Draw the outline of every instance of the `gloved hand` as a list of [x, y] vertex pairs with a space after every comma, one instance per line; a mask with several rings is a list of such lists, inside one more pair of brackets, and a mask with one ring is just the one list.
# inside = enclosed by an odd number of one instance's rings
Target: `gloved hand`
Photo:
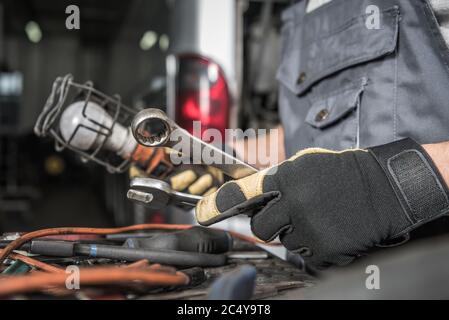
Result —
[[216, 191], [218, 187], [222, 185], [224, 181], [224, 175], [222, 171], [214, 167], [203, 165], [190, 165], [186, 164], [176, 165], [171, 164], [168, 153], [161, 148], [153, 148], [158, 152], [154, 152], [155, 156], [152, 157], [145, 171], [136, 165], [132, 165], [129, 172], [130, 178], [148, 176], [163, 180], [168, 182], [174, 190], [189, 193], [195, 195], [206, 195]]
[[301, 254], [308, 265], [320, 269], [333, 265], [345, 265], [371, 248], [386, 241], [405, 235], [411, 230], [429, 221], [437, 218], [449, 212], [448, 189], [430, 158], [420, 145], [409, 139], [404, 140], [365, 150], [357, 149], [338, 152], [314, 148], [304, 150], [279, 165], [242, 179], [225, 183], [218, 191], [204, 198], [196, 207], [196, 218], [201, 225], [209, 225], [238, 214], [246, 214], [251, 216], [251, 227], [254, 234], [264, 241], [272, 241], [277, 235], [288, 250]]
[[174, 172], [167, 179], [173, 189], [177, 191], [183, 191], [195, 195], [207, 195], [216, 191], [218, 187], [222, 185], [224, 180], [223, 172], [216, 168], [204, 165], [180, 165], [174, 168]]

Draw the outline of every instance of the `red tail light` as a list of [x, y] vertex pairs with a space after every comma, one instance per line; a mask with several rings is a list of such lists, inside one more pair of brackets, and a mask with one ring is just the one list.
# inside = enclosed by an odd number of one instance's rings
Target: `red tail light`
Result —
[[[220, 131], [222, 137], [224, 138], [225, 129], [228, 127], [230, 103], [230, 97], [228, 88], [224, 74], [222, 70], [217, 64], [206, 58], [194, 55], [179, 56], [178, 63], [178, 72], [176, 77], [175, 94], [175, 121], [182, 127], [193, 134], [193, 121], [199, 121], [201, 130], [201, 138], [206, 129], [216, 129]], [[222, 141], [215, 141], [218, 143], [224, 142]]]

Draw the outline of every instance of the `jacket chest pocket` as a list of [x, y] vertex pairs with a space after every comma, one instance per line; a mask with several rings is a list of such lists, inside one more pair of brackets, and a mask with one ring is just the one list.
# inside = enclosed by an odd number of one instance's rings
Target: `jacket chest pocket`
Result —
[[[371, 112], [363, 109], [362, 97], [364, 90], [368, 90], [371, 84], [377, 80], [370, 77], [380, 71], [391, 72], [391, 68], [383, 62], [395, 52], [398, 38], [399, 10], [396, 6], [379, 10], [380, 24], [373, 29], [366, 23], [369, 16], [365, 13], [363, 1], [343, 1], [335, 0], [324, 8], [320, 8], [310, 13], [300, 16], [297, 8], [291, 10], [295, 13], [284, 14], [285, 25], [292, 29], [285, 33], [289, 38], [284, 37], [283, 59], [277, 73], [277, 77], [281, 85], [290, 92], [288, 99], [280, 99], [281, 115], [288, 134], [296, 135], [291, 139], [298, 139], [297, 148], [313, 146], [340, 149], [356, 147], [360, 144], [360, 130], [361, 112]], [[352, 10], [347, 9], [353, 4], [357, 7]], [[359, 16], [353, 12], [360, 12]]]
[[306, 126], [305, 126], [304, 135], [309, 135], [310, 146], [314, 146], [335, 149], [344, 149], [358, 147], [359, 137], [360, 109], [360, 105], [363, 92], [367, 82], [366, 78], [361, 78], [358, 82], [354, 83], [347, 87], [337, 91], [313, 98], [305, 119]]

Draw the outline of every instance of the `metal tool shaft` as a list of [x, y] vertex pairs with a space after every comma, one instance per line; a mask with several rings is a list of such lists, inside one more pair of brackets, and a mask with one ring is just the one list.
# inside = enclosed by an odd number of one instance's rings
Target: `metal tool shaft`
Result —
[[256, 173], [257, 169], [218, 148], [199, 139], [180, 127], [173, 121], [162, 111], [158, 109], [150, 108], [141, 111], [135, 116], [131, 126], [134, 137], [141, 144], [148, 147], [156, 147], [161, 146], [170, 148], [176, 151], [185, 158], [189, 159], [191, 164], [201, 164], [213, 166], [219, 169], [232, 178], [237, 179]]
[[184, 193], [173, 190], [169, 184], [163, 181], [151, 178], [133, 178], [130, 183], [130, 189], [128, 190], [127, 197], [131, 200], [144, 204], [156, 209], [162, 208], [170, 204], [194, 206], [203, 198], [201, 196]]

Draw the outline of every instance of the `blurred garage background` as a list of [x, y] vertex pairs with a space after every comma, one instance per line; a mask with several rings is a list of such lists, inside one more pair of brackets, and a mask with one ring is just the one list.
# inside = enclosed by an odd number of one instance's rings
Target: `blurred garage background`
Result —
[[[84, 163], [71, 151], [55, 152], [53, 140], [36, 138], [33, 132], [33, 126], [47, 98], [55, 77], [71, 73], [78, 82], [92, 80], [97, 88], [108, 94], [119, 94], [126, 105], [138, 109], [155, 106], [165, 109], [182, 125], [186, 108], [195, 108], [195, 96], [186, 96], [185, 88], [194, 88], [204, 66], [215, 62], [220, 68], [226, 89], [216, 99], [221, 111], [213, 123], [219, 128], [270, 128], [277, 124], [277, 100], [275, 75], [280, 53], [280, 12], [292, 1], [202, 0], [76, 0], [0, 0], [0, 231], [27, 230], [52, 226], [111, 226], [135, 223], [168, 221], [165, 215], [130, 203], [125, 196], [129, 183], [127, 174], [110, 174], [94, 163]], [[66, 7], [74, 4], [80, 8], [80, 30], [66, 29]]]

